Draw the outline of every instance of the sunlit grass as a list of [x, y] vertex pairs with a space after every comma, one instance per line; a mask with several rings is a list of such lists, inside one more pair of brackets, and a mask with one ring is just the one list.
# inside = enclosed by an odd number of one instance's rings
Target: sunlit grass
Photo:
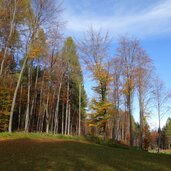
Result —
[[11, 133], [7, 132], [3, 132], [1, 133], [0, 134], [0, 139], [17, 139], [26, 138], [35, 139], [39, 138], [44, 139], [48, 138], [49, 140], [49, 138], [52, 139], [59, 139], [74, 140], [86, 140], [86, 138], [82, 136], [74, 136], [70, 135], [54, 134], [38, 133], [33, 133], [17, 132]]
[[125, 149], [103, 145], [96, 144], [92, 143], [87, 143], [87, 141], [83, 141], [84, 137], [75, 137], [71, 136], [69, 140], [68, 137], [63, 137], [59, 135], [33, 134], [16, 133], [14, 134], [2, 133], [4, 134], [0, 134], [0, 139], [4, 139], [0, 143], [0, 171], [38, 171], [59, 171], [110, 171], [121, 170], [125, 171], [129, 170], [142, 171], [149, 171], [153, 170], [166, 171], [171, 171], [171, 159], [170, 155], [158, 154], [153, 154], [137, 150], [129, 149]]

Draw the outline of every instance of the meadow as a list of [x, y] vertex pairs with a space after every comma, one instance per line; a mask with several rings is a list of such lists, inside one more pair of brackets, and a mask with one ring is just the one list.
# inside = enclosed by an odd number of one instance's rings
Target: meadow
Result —
[[67, 136], [55, 135], [57, 136], [35, 133], [37, 134], [13, 133], [12, 134], [6, 133], [0, 133], [0, 171], [59, 171], [113, 171], [126, 170], [145, 171], [155, 170], [166, 171], [171, 171], [171, 156], [166, 154], [156, 154], [138, 150], [136, 149], [124, 148], [117, 146], [100, 145], [87, 140], [83, 137]]

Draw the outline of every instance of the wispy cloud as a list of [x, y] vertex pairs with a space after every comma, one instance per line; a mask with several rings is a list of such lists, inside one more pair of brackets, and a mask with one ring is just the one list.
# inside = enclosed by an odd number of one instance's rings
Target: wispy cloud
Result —
[[[102, 3], [97, 7], [96, 5], [90, 4], [90, 0], [89, 1], [81, 0], [77, 5], [70, 3], [73, 1], [71, 0], [69, 4], [67, 4], [66, 11], [66, 15], [65, 17], [68, 22], [67, 25], [68, 32], [73, 33], [81, 33], [86, 31], [88, 27], [92, 26], [96, 29], [101, 28], [108, 31], [115, 36], [125, 34], [129, 34], [134, 36], [143, 37], [171, 34], [171, 1], [169, 0], [155, 1], [158, 3], [152, 3], [148, 5], [143, 3], [137, 7], [136, 4], [129, 6], [129, 4], [125, 5], [123, 2], [114, 0], [110, 0], [106, 2]], [[107, 14], [107, 10], [109, 11]]]

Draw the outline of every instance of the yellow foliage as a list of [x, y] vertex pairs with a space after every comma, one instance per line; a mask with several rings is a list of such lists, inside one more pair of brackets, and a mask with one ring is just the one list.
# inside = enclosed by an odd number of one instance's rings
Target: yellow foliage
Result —
[[5, 115], [9, 116], [10, 114], [10, 112], [8, 111], [1, 111], [3, 115]]
[[89, 127], [93, 127], [97, 126], [97, 124], [89, 124]]
[[36, 57], [40, 56], [41, 52], [41, 51], [40, 47], [35, 47], [37, 48], [32, 49], [29, 54], [29, 58], [34, 59]]

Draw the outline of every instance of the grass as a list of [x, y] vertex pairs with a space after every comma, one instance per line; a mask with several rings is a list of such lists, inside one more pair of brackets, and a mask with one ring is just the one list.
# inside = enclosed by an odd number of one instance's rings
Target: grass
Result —
[[114, 171], [121, 170], [125, 171], [129, 170], [142, 171], [149, 171], [153, 170], [166, 171], [171, 171], [171, 159], [170, 155], [162, 154], [154, 154], [131, 149], [126, 149], [109, 146], [105, 145], [101, 145], [88, 142], [82, 137], [78, 137], [68, 136], [66, 137], [58, 135], [57, 136], [42, 134], [32, 134], [16, 133], [12, 134], [4, 133], [0, 135], [0, 171], [53, 171]]
[[86, 140], [86, 138], [81, 136], [64, 135], [58, 134], [52, 135], [54, 134], [38, 133], [28, 133], [28, 134], [24, 132], [17, 132], [13, 133], [4, 132], [0, 133], [0, 139], [6, 139], [4, 140], [11, 139], [19, 139], [23, 138], [32, 139], [40, 139], [38, 138], [45, 139], [58, 139], [73, 140], [81, 141]]
[[[160, 153], [162, 154], [166, 154], [171, 155], [171, 149], [161, 150], [160, 148]], [[158, 153], [158, 151], [156, 150], [151, 150], [148, 152], [154, 153]]]

